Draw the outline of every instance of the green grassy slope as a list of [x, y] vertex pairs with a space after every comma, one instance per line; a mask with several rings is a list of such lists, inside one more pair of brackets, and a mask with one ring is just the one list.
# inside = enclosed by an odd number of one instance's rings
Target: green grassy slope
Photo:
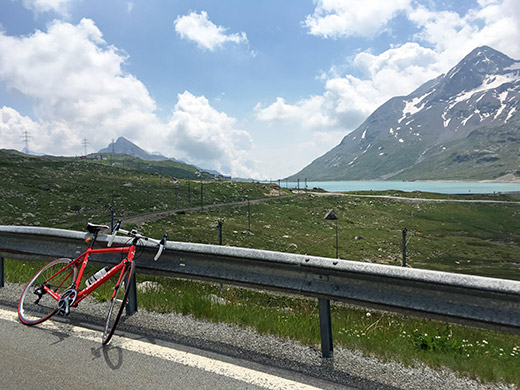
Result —
[[[107, 161], [83, 160], [73, 158], [41, 157], [29, 156], [13, 151], [0, 150], [0, 224], [37, 225], [52, 227], [83, 229], [86, 224], [87, 216], [91, 222], [104, 223], [110, 221], [110, 211], [108, 206], [114, 204], [116, 218], [122, 218], [147, 212], [199, 206], [201, 202], [201, 185], [205, 205], [219, 203], [241, 201], [265, 197], [272, 190], [271, 186], [265, 184], [191, 180], [172, 181], [171, 177], [137, 170], [133, 165], [115, 163], [110, 165]], [[162, 165], [151, 165], [157, 167], [165, 167]]]
[[324, 219], [326, 211], [332, 208], [338, 213], [339, 258], [395, 265], [401, 265], [402, 228], [406, 227], [412, 236], [408, 245], [408, 263], [412, 267], [514, 279], [520, 280], [520, 207], [517, 203], [496, 204], [462, 203], [418, 203], [384, 199], [357, 198], [342, 196], [317, 196], [309, 195], [265, 204], [251, 205], [251, 230], [254, 235], [242, 233], [248, 228], [247, 207], [235, 207], [221, 208], [203, 213], [190, 213], [171, 217], [146, 225], [145, 229], [150, 235], [160, 236], [164, 230], [172, 240], [200, 242], [214, 244], [218, 243], [218, 235], [213, 223], [220, 218], [224, 221], [224, 244], [229, 245], [330, 257], [335, 257], [335, 224]]
[[145, 173], [157, 174], [179, 178], [196, 180], [197, 179], [202, 179], [204, 180], [213, 179], [214, 175], [202, 171], [191, 165], [170, 160], [144, 160], [124, 154], [119, 154], [105, 153], [101, 154], [97, 153], [89, 157], [96, 158], [100, 157], [103, 159], [96, 162], [106, 165], [132, 170], [136, 170]]

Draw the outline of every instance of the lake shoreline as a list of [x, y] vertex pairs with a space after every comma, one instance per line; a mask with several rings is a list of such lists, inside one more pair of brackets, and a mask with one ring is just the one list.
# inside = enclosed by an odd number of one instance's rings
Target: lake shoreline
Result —
[[508, 193], [516, 193], [520, 192], [520, 182], [516, 181], [467, 181], [450, 180], [442, 181], [434, 180], [412, 181], [386, 181], [369, 180], [365, 181], [324, 181], [290, 182], [280, 183], [282, 187], [291, 188], [298, 188], [301, 190], [319, 188], [329, 192], [375, 191], [397, 191], [412, 192], [416, 191], [425, 192], [451, 194], [485, 194]]

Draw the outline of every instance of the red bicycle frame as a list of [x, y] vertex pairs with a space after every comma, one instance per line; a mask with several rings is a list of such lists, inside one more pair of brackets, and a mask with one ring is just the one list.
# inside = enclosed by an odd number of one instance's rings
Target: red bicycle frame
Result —
[[[54, 275], [49, 278], [50, 279], [74, 263], [79, 264], [79, 271], [73, 283], [72, 287], [78, 292], [74, 302], [72, 305], [74, 307], [93, 291], [102, 285], [118, 272], [122, 270], [127, 264], [132, 262], [134, 258], [136, 249], [136, 245], [132, 244], [132, 245], [123, 247], [109, 248], [94, 249], [90, 247], [82, 254]], [[127, 253], [127, 257], [113, 267], [103, 276], [82, 290], [78, 290], [90, 255], [93, 254], [102, 254], [104, 253]], [[57, 301], [61, 298], [61, 294], [57, 293], [44, 284], [43, 287], [45, 291]], [[118, 279], [117, 284], [121, 283], [122, 271]], [[73, 272], [72, 270], [68, 272]]]
[[[109, 303], [109, 307], [102, 338], [102, 344], [107, 344], [113, 335], [125, 307], [131, 299], [129, 295], [130, 291], [135, 284], [134, 274], [135, 270], [135, 254], [140, 240], [150, 242], [158, 245], [158, 250], [154, 258], [156, 260], [160, 257], [165, 247], [167, 238], [166, 233], [160, 241], [140, 234], [135, 230], [129, 231], [120, 228], [121, 222], [119, 220], [108, 238], [107, 248], [93, 249], [100, 231], [109, 227], [104, 225], [87, 224], [87, 231], [92, 234], [86, 241], [90, 244], [86, 251], [73, 260], [60, 258], [47, 264], [32, 278], [23, 291], [18, 306], [18, 316], [24, 325], [36, 325], [48, 319], [55, 314], [62, 315], [69, 315], [71, 307], [75, 307], [89, 294], [112, 278], [117, 279]], [[118, 253], [121, 260], [111, 267], [107, 267], [96, 274], [86, 282], [84, 288], [80, 290], [88, 261], [91, 255], [105, 255]], [[126, 241], [122, 247], [111, 247], [118, 231], [132, 237], [130, 241]]]

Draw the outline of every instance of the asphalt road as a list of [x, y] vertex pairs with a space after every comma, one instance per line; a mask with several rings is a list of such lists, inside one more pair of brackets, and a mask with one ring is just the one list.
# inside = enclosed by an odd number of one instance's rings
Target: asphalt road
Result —
[[76, 325], [68, 319], [50, 320], [37, 326], [28, 327], [20, 323], [13, 308], [0, 305], [0, 349], [2, 356], [0, 360], [0, 389], [39, 389], [176, 389], [318, 389], [349, 389], [344, 386], [311, 377], [292, 371], [288, 371], [182, 345], [141, 335], [136, 335], [125, 332], [118, 332], [108, 346], [102, 346], [100, 340], [100, 330], [91, 325], [87, 327]]

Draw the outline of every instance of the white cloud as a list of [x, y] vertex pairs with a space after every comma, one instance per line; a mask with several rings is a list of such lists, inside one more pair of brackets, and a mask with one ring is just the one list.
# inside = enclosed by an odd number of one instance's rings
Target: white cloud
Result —
[[[41, 134], [41, 126], [30, 118], [21, 115], [17, 111], [10, 107], [3, 106], [0, 110], [0, 131], [1, 147], [8, 149], [20, 149], [21, 141], [25, 132], [28, 137], [32, 138], [33, 134]], [[33, 147], [32, 142], [29, 147], [30, 151], [35, 151], [37, 146]]]
[[303, 129], [308, 129], [316, 131], [336, 131], [342, 129], [345, 133], [355, 129], [372, 111], [391, 97], [399, 95], [406, 95], [422, 83], [438, 75], [440, 71], [435, 67], [437, 54], [432, 49], [426, 49], [415, 43], [409, 43], [397, 48], [392, 48], [378, 55], [363, 52], [354, 57], [352, 63], [365, 75], [363, 79], [349, 75], [341, 76], [336, 73], [325, 82], [325, 90], [322, 96], [313, 96], [292, 104], [286, 103], [284, 99], [280, 97], [273, 103], [264, 109], [259, 103], [255, 108], [258, 119], [267, 122], [291, 122], [296, 123]]
[[199, 14], [193, 11], [188, 15], [182, 16], [178, 16], [174, 22], [175, 30], [183, 39], [187, 39], [196, 42], [200, 48], [212, 51], [222, 47], [225, 43], [229, 42], [237, 44], [248, 42], [245, 32], [230, 34], [226, 34], [227, 29], [221, 26], [217, 26], [209, 20], [207, 12], [203, 11]]
[[223, 173], [235, 176], [248, 177], [256, 176], [247, 152], [254, 146], [250, 135], [246, 130], [235, 129], [236, 119], [214, 109], [204, 96], [195, 96], [186, 91], [178, 96], [178, 100], [168, 124], [168, 141], [176, 150], [176, 155], [192, 163], [206, 168], [211, 167]]
[[234, 128], [236, 120], [212, 108], [205, 96], [197, 97], [186, 91], [180, 95], [169, 123], [160, 122], [155, 113], [156, 104], [143, 84], [132, 75], [123, 71], [122, 67], [127, 58], [125, 54], [104, 41], [101, 33], [92, 20], [84, 19], [77, 25], [56, 21], [49, 25], [47, 32], [37, 31], [31, 35], [20, 37], [7, 36], [0, 31], [0, 81], [4, 82], [8, 90], [24, 95], [33, 101], [36, 120], [23, 116], [10, 107], [3, 107], [0, 111], [0, 147], [20, 148], [22, 132], [28, 131], [35, 142], [31, 142], [30, 149], [37, 152], [57, 154], [74, 155], [82, 152], [81, 143], [83, 138], [87, 138], [91, 152], [106, 146], [113, 137], [124, 136], [146, 149], [161, 152], [168, 156], [185, 159], [206, 168], [213, 168], [228, 174], [249, 176], [253, 174], [247, 152], [253, 147], [251, 137], [247, 131]]
[[219, 112], [212, 107], [204, 96], [197, 97], [186, 91], [178, 96], [178, 100], [168, 124], [168, 142], [176, 148], [179, 158], [188, 160], [192, 163], [206, 168], [211, 167], [223, 173], [235, 176], [248, 177], [257, 176], [248, 157], [248, 152], [253, 146], [252, 138], [247, 131], [234, 128], [237, 120], [222, 112]]
[[[3, 148], [20, 150], [25, 134], [28, 138], [28, 146], [30, 151], [43, 154], [50, 154], [49, 146], [52, 145], [57, 149], [61, 147], [68, 148], [69, 154], [80, 154], [82, 149], [81, 146], [82, 138], [80, 134], [72, 132], [67, 124], [63, 122], [55, 122], [51, 123], [45, 122], [37, 122], [26, 116], [22, 115], [14, 109], [10, 107], [5, 106], [0, 109], [0, 147]], [[76, 146], [76, 148], [70, 148], [71, 145]]]
[[438, 64], [438, 53], [431, 49], [423, 47], [417, 43], [410, 42], [400, 46], [389, 49], [377, 55], [366, 52], [359, 53], [352, 62], [364, 75], [363, 79], [352, 78], [356, 85], [363, 87], [359, 90], [362, 96], [366, 96], [371, 103], [379, 105], [393, 96], [407, 95], [424, 82], [436, 77], [444, 71]]
[[[48, 32], [36, 31], [34, 34], [22, 37], [12, 37], [0, 32], [0, 78], [10, 91], [15, 91], [33, 100], [34, 104], [34, 112], [41, 126], [51, 132], [60, 131], [61, 147], [52, 141], [47, 145], [39, 135], [40, 147], [51, 149], [56, 153], [73, 154], [78, 139], [88, 138], [90, 145], [95, 149], [105, 146], [113, 136], [124, 135], [136, 141], [142, 141], [142, 147], [152, 146], [150, 133], [160, 134], [159, 124], [154, 112], [156, 107], [145, 86], [133, 76], [124, 72], [122, 66], [126, 59], [126, 55], [104, 41], [101, 33], [92, 20], [84, 19], [77, 25], [56, 21], [48, 26]], [[147, 137], [142, 132], [147, 131]]]
[[[305, 24], [311, 34], [334, 38], [356, 35], [369, 36], [377, 32], [400, 10], [405, 10], [410, 21], [416, 25], [419, 31], [410, 41], [377, 54], [365, 50], [350, 58], [347, 65], [332, 66], [330, 72], [323, 75], [324, 90], [322, 95], [308, 97], [292, 104], [279, 97], [267, 107], [258, 104], [255, 109], [257, 118], [263, 121], [297, 124], [302, 130], [325, 131], [331, 132], [342, 129], [347, 133], [361, 124], [364, 119], [378, 107], [393, 96], [407, 95], [423, 83], [447, 71], [477, 46], [488, 45], [515, 58], [520, 58], [520, 2], [513, 0], [480, 0], [480, 5], [463, 15], [450, 11], [432, 11], [423, 6], [412, 7], [409, 1], [395, 2], [382, 1], [387, 6], [378, 13], [370, 13], [378, 1], [324, 1], [318, 1], [313, 15], [306, 18]], [[357, 77], [338, 70], [354, 68], [361, 72], [362, 77]], [[366, 19], [368, 24], [360, 22]]]
[[308, 30], [310, 34], [327, 38], [335, 38], [355, 36], [371, 37], [379, 31], [399, 12], [408, 9], [411, 0], [339, 0], [318, 0], [313, 14], [307, 16], [303, 24]]
[[55, 12], [63, 16], [68, 16], [68, 12], [69, 6], [72, 0], [21, 0], [24, 7], [36, 13], [51, 12]]
[[257, 118], [263, 121], [272, 122], [288, 122], [299, 123], [303, 128], [313, 129], [328, 128], [335, 125], [336, 121], [328, 116], [326, 112], [325, 99], [321, 96], [314, 96], [298, 102], [294, 105], [287, 104], [283, 98], [278, 97], [275, 102], [263, 109], [261, 104], [257, 104], [255, 108]]
[[446, 71], [465, 55], [478, 46], [488, 45], [514, 58], [520, 58], [520, 42], [518, 38], [520, 31], [520, 3], [516, 0], [479, 0], [479, 6], [469, 11], [464, 15], [449, 11], [434, 12], [423, 7], [418, 7], [409, 13], [409, 19], [416, 24], [420, 31], [416, 38], [433, 46], [438, 55], [439, 67]]

